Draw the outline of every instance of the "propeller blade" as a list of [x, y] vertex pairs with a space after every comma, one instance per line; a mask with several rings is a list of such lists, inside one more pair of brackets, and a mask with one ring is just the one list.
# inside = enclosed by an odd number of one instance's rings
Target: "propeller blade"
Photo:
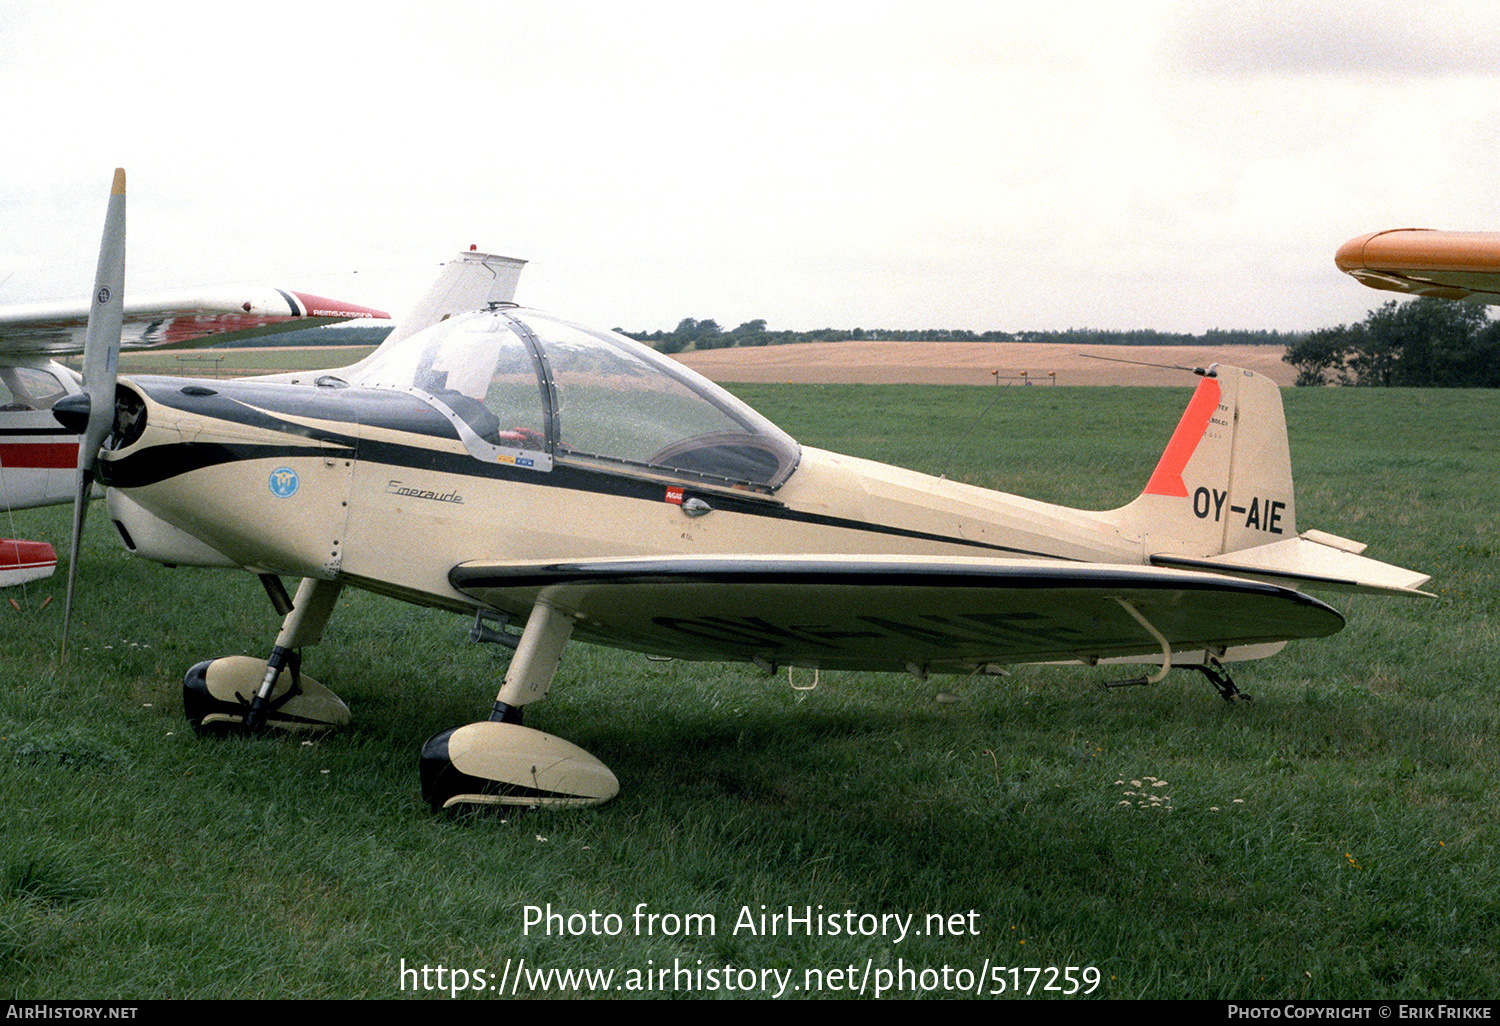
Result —
[[88, 324], [84, 355], [83, 394], [88, 400], [88, 419], [80, 440], [70, 555], [60, 655], [65, 656], [83, 527], [97, 467], [99, 452], [113, 419], [117, 362], [123, 321], [123, 283], [125, 252], [125, 172], [117, 167], [114, 176], [102, 239]]

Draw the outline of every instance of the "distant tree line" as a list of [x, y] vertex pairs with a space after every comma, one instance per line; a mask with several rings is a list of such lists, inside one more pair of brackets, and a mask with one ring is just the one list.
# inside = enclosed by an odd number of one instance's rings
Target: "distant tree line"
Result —
[[1286, 346], [1303, 336], [1299, 333], [1211, 329], [1200, 335], [1161, 332], [1156, 330], [1108, 331], [1075, 328], [1064, 331], [980, 332], [963, 329], [908, 329], [826, 328], [808, 331], [768, 330], [765, 319], [752, 320], [726, 331], [713, 319], [683, 318], [672, 331], [620, 331], [667, 354], [696, 350], [815, 342], [888, 341], [1027, 343], [1058, 343], [1072, 345], [1199, 346], [1268, 345]]
[[[1500, 387], [1500, 321], [1491, 321], [1483, 305], [1419, 297], [1414, 300], [1393, 300], [1370, 312], [1362, 322], [1304, 333], [1211, 329], [1202, 334], [1169, 333], [1154, 330], [1114, 331], [1075, 328], [1062, 331], [978, 332], [962, 329], [910, 329], [826, 328], [808, 331], [770, 330], [765, 319], [754, 319], [727, 331], [712, 319], [683, 318], [672, 331], [620, 331], [665, 353], [734, 347], [859, 340], [945, 342], [1054, 343], [1073, 345], [1193, 346], [1282, 345], [1285, 361], [1298, 369], [1297, 384], [1428, 387]], [[377, 346], [392, 329], [388, 321], [380, 326], [320, 327], [226, 343], [235, 346]]]
[[379, 346], [395, 327], [390, 321], [381, 321], [378, 326], [332, 326], [326, 325], [233, 339], [228, 341], [208, 344], [203, 348], [241, 348], [367, 346]]
[[1299, 369], [1296, 385], [1328, 384], [1399, 387], [1500, 387], [1500, 322], [1492, 322], [1484, 305], [1420, 297], [1410, 301], [1393, 300], [1370, 312], [1361, 323], [1317, 330], [1288, 345], [1283, 360]]
[[[751, 320], [725, 331], [714, 319], [683, 318], [671, 332], [616, 330], [666, 353], [744, 346], [760, 346], [811, 342], [888, 341], [1027, 343], [1059, 343], [1073, 345], [1185, 346], [1290, 345], [1304, 337], [1302, 333], [1212, 329], [1197, 335], [1148, 330], [1114, 331], [1075, 328], [1062, 331], [978, 332], [962, 329], [907, 329], [825, 328], [807, 331], [769, 330], [765, 319]], [[372, 346], [380, 344], [393, 328], [389, 321], [376, 326], [322, 326], [235, 340], [221, 345], [239, 348], [263, 346], [311, 347], [324, 346]]]

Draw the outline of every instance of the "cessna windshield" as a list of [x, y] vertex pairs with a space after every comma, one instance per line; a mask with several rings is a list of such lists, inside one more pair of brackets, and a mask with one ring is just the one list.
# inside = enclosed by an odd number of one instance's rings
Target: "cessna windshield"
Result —
[[503, 308], [456, 316], [414, 335], [372, 359], [353, 378], [355, 384], [412, 391], [447, 411], [475, 457], [546, 469], [556, 462], [622, 472], [662, 474], [728, 486], [775, 490], [796, 467], [801, 452], [793, 439], [721, 388], [661, 354], [617, 333], [589, 329], [530, 310]]
[[0, 368], [0, 412], [25, 411], [49, 411], [54, 402], [66, 395], [67, 391], [54, 372], [37, 367], [11, 366]]

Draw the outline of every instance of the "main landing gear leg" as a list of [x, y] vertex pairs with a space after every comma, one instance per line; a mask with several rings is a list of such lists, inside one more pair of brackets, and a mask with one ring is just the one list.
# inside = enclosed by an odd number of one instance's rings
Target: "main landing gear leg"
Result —
[[1253, 701], [1251, 696], [1239, 690], [1219, 660], [1210, 656], [1208, 663], [1191, 667], [1200, 671], [1219, 692], [1222, 698], [1229, 703]]
[[[1172, 651], [1170, 643], [1144, 615], [1129, 601], [1116, 597], [1118, 605], [1147, 631], [1162, 648], [1162, 662], [1159, 670], [1151, 675], [1123, 681], [1106, 682], [1102, 685], [1107, 688], [1153, 684], [1163, 679], [1172, 668]], [[1205, 651], [1206, 663], [1182, 665], [1186, 669], [1198, 669], [1218, 691], [1226, 702], [1251, 702], [1251, 696], [1240, 691], [1234, 683], [1218, 658]]]
[[295, 731], [314, 731], [345, 725], [349, 720], [349, 710], [327, 687], [301, 674], [299, 648], [319, 642], [343, 585], [340, 581], [303, 579], [269, 657], [265, 661], [246, 656], [225, 657], [199, 663], [188, 671], [184, 684], [184, 706], [189, 723], [200, 732], [223, 731], [237, 727], [246, 733], [256, 733], [270, 726]]
[[604, 802], [618, 793], [618, 783], [611, 771], [590, 754], [565, 740], [520, 725], [522, 708], [544, 697], [558, 668], [562, 652], [571, 634], [573, 618], [542, 599], [532, 608], [488, 720], [445, 730], [429, 739], [421, 750], [420, 769], [424, 799], [437, 811], [459, 805], [590, 805]]

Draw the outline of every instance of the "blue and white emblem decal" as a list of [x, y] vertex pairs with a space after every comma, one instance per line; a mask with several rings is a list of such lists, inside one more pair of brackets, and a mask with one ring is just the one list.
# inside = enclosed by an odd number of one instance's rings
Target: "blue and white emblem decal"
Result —
[[288, 498], [296, 492], [299, 484], [299, 479], [296, 471], [288, 467], [278, 467], [271, 472], [268, 483], [272, 493], [280, 498]]

